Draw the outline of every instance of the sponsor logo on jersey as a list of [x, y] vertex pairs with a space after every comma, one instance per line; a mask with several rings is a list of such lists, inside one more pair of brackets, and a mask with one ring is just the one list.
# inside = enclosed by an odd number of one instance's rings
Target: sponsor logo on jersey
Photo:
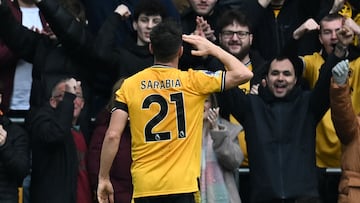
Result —
[[199, 71], [207, 75], [216, 77], [218, 76], [223, 72], [221, 71], [217, 71], [215, 72], [207, 70], [201, 70]]

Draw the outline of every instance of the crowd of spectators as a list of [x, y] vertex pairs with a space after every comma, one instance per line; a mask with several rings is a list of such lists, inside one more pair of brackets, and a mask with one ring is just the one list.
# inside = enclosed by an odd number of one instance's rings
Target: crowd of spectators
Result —
[[[355, 114], [360, 113], [360, 80], [359, 76], [360, 56], [360, 2], [355, 0], [135, 0], [0, 0], [0, 119], [0, 176], [9, 186], [22, 188], [23, 192], [20, 196], [23, 202], [85, 202], [96, 201], [96, 191], [102, 141], [108, 125], [115, 98], [114, 94], [120, 87], [123, 80], [154, 65], [153, 53], [149, 48], [151, 31], [158, 24], [170, 18], [181, 28], [184, 34], [198, 35], [217, 45], [241, 61], [254, 75], [251, 80], [230, 91], [218, 95], [221, 117], [237, 125], [242, 125], [243, 129], [238, 135], [238, 141], [244, 158], [238, 168], [252, 169], [247, 175], [236, 178], [241, 202], [262, 202], [261, 193], [256, 193], [265, 177], [255, 175], [262, 172], [258, 167], [264, 163], [257, 151], [269, 143], [279, 141], [280, 145], [292, 143], [295, 147], [299, 140], [307, 140], [308, 148], [300, 152], [314, 157], [302, 166], [309, 172], [302, 177], [316, 180], [308, 181], [308, 188], [316, 187], [321, 202], [326, 203], [337, 202], [341, 170], [336, 176], [326, 173], [329, 168], [339, 169], [347, 165], [342, 163], [342, 143], [337, 135], [346, 136], [331, 122], [337, 118], [331, 114], [328, 95], [319, 94], [301, 101], [311, 103], [303, 119], [310, 119], [304, 129], [286, 127], [279, 124], [291, 122], [301, 125], [300, 111], [285, 120], [277, 120], [278, 112], [271, 114], [257, 114], [260, 109], [266, 110], [252, 95], [263, 96], [268, 87], [274, 94], [274, 98], [266, 99], [267, 105], [276, 105], [284, 97], [276, 94], [281, 88], [293, 90], [292, 83], [302, 91], [317, 92], [320, 86], [326, 88], [319, 92], [326, 91], [329, 87], [318, 83], [322, 71], [329, 70], [344, 57], [348, 59], [349, 76], [347, 84], [350, 94], [351, 103]], [[124, 176], [116, 176], [116, 169], [112, 169], [112, 178], [120, 182], [115, 192], [115, 202], [130, 201], [132, 192], [130, 168], [131, 164], [131, 134], [127, 125], [120, 145], [123, 156], [117, 156], [114, 167], [124, 167], [121, 172]], [[182, 55], [179, 60], [178, 68], [184, 72], [190, 68], [196, 70], [223, 71], [229, 69], [214, 56], [193, 56], [193, 45], [184, 41]], [[260, 131], [254, 130], [254, 122], [276, 120], [262, 135], [280, 135], [284, 129], [288, 135], [307, 134], [300, 138], [277, 138], [273, 140], [260, 141], [264, 146], [258, 147]], [[294, 67], [294, 81], [269, 82], [273, 74], [291, 70], [277, 70], [278, 66], [289, 65]], [[2, 190], [5, 186], [0, 185], [0, 202], [18, 202], [14, 195], [1, 195], [6, 193], [13, 194], [12, 189]], [[24, 159], [23, 164], [9, 163], [9, 151], [19, 150], [18, 159]], [[289, 168], [277, 168], [277, 162], [265, 167], [271, 171], [275, 169], [294, 172], [296, 164], [288, 161]], [[283, 190], [279, 197], [268, 193], [270, 199], [288, 198]], [[289, 93], [285, 100], [295, 103], [296, 97]], [[281, 175], [293, 184], [299, 184], [293, 179]], [[65, 195], [57, 197], [54, 190]], [[314, 125], [315, 139], [311, 140]], [[43, 200], [42, 192], [49, 196]], [[20, 157], [26, 152], [28, 157]], [[350, 44], [347, 39], [353, 36]], [[53, 184], [46, 181], [58, 181]], [[293, 190], [301, 191], [300, 187]]]

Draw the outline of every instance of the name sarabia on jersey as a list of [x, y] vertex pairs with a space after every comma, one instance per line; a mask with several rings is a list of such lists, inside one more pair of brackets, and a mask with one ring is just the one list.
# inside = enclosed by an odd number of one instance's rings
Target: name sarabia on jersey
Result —
[[175, 79], [167, 79], [165, 80], [159, 80], [161, 81], [153, 80], [145, 80], [141, 81], [140, 89], [162, 89], [177, 88], [182, 86], [181, 83], [182, 82], [178, 79], [174, 80]]

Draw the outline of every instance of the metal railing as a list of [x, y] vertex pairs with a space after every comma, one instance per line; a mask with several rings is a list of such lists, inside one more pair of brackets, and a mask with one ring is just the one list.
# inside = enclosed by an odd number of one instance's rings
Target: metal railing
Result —
[[[326, 171], [326, 173], [331, 174], [339, 174], [341, 173], [341, 169], [339, 168], [327, 168]], [[24, 124], [25, 119], [23, 118], [10, 118], [11, 121], [15, 123], [22, 124]], [[239, 168], [238, 170], [240, 174], [246, 174], [250, 172], [249, 168]], [[91, 122], [95, 122], [95, 118], [91, 118]]]
[[[326, 171], [326, 173], [331, 174], [339, 174], [341, 173], [341, 169], [339, 168], [327, 168]], [[249, 168], [239, 168], [238, 170], [240, 174], [246, 174], [250, 172]]]

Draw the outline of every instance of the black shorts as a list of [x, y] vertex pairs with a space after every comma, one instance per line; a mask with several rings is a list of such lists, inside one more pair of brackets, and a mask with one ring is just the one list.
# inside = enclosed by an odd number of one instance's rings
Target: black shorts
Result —
[[134, 201], [136, 203], [195, 203], [194, 193], [184, 193], [180, 194], [175, 194], [158, 196], [144, 197], [139, 198], [135, 198]]

